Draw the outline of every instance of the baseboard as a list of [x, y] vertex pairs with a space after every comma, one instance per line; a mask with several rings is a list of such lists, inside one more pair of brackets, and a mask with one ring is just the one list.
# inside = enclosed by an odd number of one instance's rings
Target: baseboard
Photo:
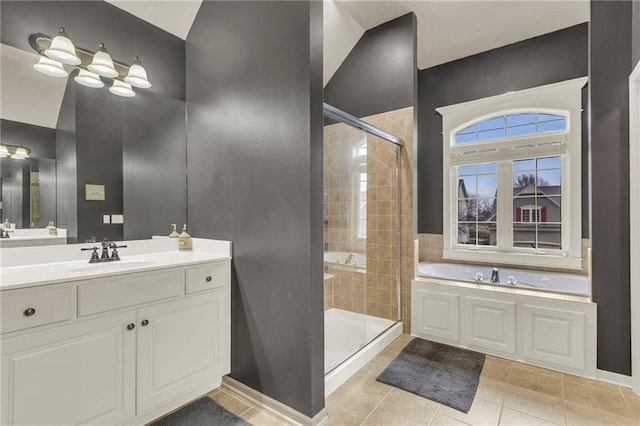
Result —
[[598, 369], [596, 375], [597, 380], [608, 383], [624, 387], [632, 388], [632, 377], [625, 375], [604, 370]]
[[327, 419], [327, 412], [326, 407], [324, 408], [312, 418], [305, 415], [291, 408], [286, 405], [259, 392], [228, 376], [224, 376], [222, 380], [222, 385], [226, 390], [238, 396], [247, 400], [255, 405], [260, 409], [268, 412], [283, 421], [289, 424], [305, 426], [316, 426]]

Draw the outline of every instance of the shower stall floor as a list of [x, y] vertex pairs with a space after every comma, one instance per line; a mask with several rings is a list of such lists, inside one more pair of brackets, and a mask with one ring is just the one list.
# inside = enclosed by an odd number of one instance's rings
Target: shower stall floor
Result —
[[390, 320], [344, 310], [336, 308], [331, 308], [325, 312], [325, 374], [332, 370], [367, 344], [373, 340], [396, 322]]

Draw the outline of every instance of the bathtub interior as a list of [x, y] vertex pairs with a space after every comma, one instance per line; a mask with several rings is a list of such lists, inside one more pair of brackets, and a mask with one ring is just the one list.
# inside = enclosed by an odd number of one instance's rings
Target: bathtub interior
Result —
[[499, 283], [490, 283], [493, 267], [462, 264], [421, 262], [418, 266], [418, 275], [422, 276], [477, 283], [498, 286], [512, 287], [525, 289], [583, 296], [589, 296], [589, 284], [588, 277], [582, 275], [553, 272], [528, 270], [512, 268], [498, 268]]

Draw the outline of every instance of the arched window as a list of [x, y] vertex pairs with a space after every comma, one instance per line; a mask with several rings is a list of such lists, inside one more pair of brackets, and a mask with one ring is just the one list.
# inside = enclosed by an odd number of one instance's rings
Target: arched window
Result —
[[436, 109], [443, 116], [444, 212], [443, 230], [444, 238], [443, 258], [453, 259], [552, 266], [578, 269], [582, 266], [581, 249], [581, 89], [587, 81], [583, 78]]

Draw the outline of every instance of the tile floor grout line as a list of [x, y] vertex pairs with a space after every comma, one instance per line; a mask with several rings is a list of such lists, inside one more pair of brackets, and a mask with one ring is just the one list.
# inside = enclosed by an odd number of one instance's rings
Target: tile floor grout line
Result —
[[391, 388], [378, 404], [370, 411], [368, 415], [364, 418], [360, 424], [360, 425], [364, 424], [364, 423], [383, 402], [390, 394], [393, 389], [394, 388]]

